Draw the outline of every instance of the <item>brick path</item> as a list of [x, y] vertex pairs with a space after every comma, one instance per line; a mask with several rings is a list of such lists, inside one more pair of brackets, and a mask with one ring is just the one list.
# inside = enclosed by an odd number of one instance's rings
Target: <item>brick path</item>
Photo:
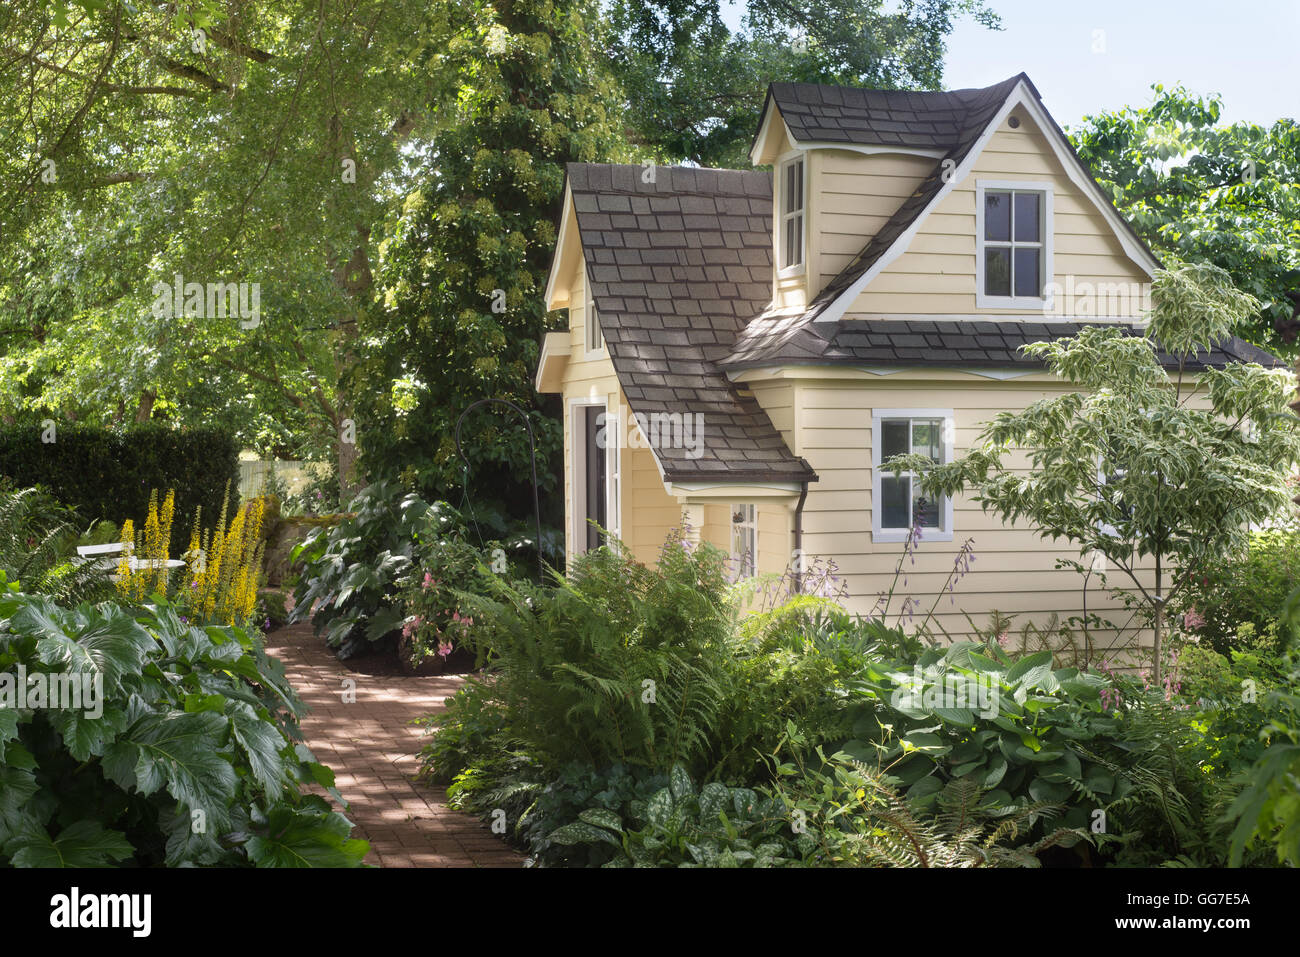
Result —
[[[519, 867], [524, 859], [473, 817], [445, 807], [445, 789], [415, 782], [423, 728], [411, 724], [412, 720], [442, 708], [444, 700], [461, 685], [460, 677], [383, 676], [354, 673], [343, 666], [321, 638], [314, 637], [309, 623], [285, 627], [267, 636], [267, 652], [284, 662], [290, 682], [310, 710], [301, 725], [305, 740], [317, 759], [335, 772], [337, 789], [351, 805], [348, 817], [356, 826], [352, 836], [369, 840], [372, 846], [365, 863], [386, 867]], [[355, 703], [342, 703], [345, 677], [355, 679]]]

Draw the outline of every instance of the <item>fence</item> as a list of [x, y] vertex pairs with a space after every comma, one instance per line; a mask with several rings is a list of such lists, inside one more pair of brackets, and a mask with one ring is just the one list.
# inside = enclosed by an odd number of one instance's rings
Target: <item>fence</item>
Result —
[[246, 500], [263, 492], [268, 477], [273, 474], [283, 481], [291, 493], [297, 493], [319, 474], [329, 468], [323, 464], [303, 461], [247, 459], [241, 458], [239, 465], [239, 496]]

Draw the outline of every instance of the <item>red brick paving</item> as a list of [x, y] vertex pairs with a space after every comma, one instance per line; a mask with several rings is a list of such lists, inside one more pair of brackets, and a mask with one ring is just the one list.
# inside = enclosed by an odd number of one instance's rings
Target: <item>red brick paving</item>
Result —
[[[285, 627], [267, 636], [267, 652], [283, 660], [290, 682], [310, 710], [301, 723], [305, 741], [318, 760], [335, 771], [337, 789], [350, 804], [349, 819], [357, 826], [352, 835], [371, 841], [366, 863], [386, 867], [520, 867], [524, 859], [476, 819], [445, 806], [446, 789], [415, 782], [424, 730], [410, 722], [440, 709], [463, 681], [457, 676], [418, 677], [369, 675], [349, 672], [307, 623]], [[355, 703], [343, 703], [344, 678], [355, 680]]]

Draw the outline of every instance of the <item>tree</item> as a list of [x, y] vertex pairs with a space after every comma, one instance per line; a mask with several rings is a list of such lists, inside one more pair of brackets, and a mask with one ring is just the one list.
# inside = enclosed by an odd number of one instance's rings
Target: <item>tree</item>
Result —
[[1237, 333], [1266, 348], [1292, 355], [1300, 318], [1300, 123], [1284, 118], [1267, 128], [1248, 123], [1222, 124], [1220, 98], [1194, 96], [1181, 87], [1154, 86], [1153, 104], [1085, 117], [1082, 127], [1069, 132], [1073, 144], [1129, 221], [1159, 255], [1212, 263], [1227, 271], [1237, 286], [1262, 301], [1260, 313], [1243, 318]]
[[[549, 488], [556, 480], [555, 458], [562, 445], [562, 424], [553, 407], [543, 407], [532, 385], [542, 334], [560, 326], [562, 317], [545, 314], [542, 291], [554, 244], [566, 162], [617, 159], [617, 93], [598, 71], [590, 49], [600, 33], [586, 3], [549, 0], [493, 0], [472, 7], [461, 31], [445, 51], [460, 84], [456, 107], [428, 150], [420, 185], [409, 194], [388, 228], [380, 271], [384, 303], [364, 324], [365, 347], [354, 376], [366, 466], [373, 474], [401, 474], [408, 486], [431, 498], [448, 498], [459, 504], [465, 473], [455, 447], [455, 426], [460, 413], [476, 399], [505, 398], [527, 410], [538, 442], [539, 472]], [[522, 514], [531, 515], [531, 496], [516, 495], [530, 483], [528, 438], [522, 422], [493, 407], [474, 412], [461, 433], [474, 484], [498, 501], [522, 500]]]
[[[999, 413], [967, 456], [941, 467], [920, 456], [894, 457], [881, 467], [916, 470], [926, 495], [952, 495], [967, 489], [981, 506], [1009, 522], [1025, 520], [1045, 538], [1063, 539], [1078, 547], [1081, 561], [1071, 563], [1082, 573], [1088, 557], [1100, 555], [1121, 573], [1122, 584], [1108, 588], [1132, 595], [1154, 632], [1155, 678], [1160, 680], [1167, 607], [1200, 565], [1225, 555], [1244, 542], [1249, 525], [1273, 518], [1289, 501], [1286, 473], [1300, 457], [1300, 438], [1287, 407], [1295, 384], [1287, 370], [1242, 363], [1204, 370], [1191, 382], [1184, 370], [1189, 359], [1223, 337], [1258, 305], [1252, 297], [1236, 289], [1225, 272], [1209, 264], [1181, 265], [1156, 275], [1149, 330], [1141, 337], [1115, 327], [1089, 326], [1075, 337], [1025, 346], [1025, 351], [1082, 390], [1036, 401], [1024, 410]], [[1014, 447], [1028, 453], [1029, 472], [1008, 466], [1005, 458]], [[1173, 375], [1158, 361], [1158, 348], [1178, 360]]]
[[[360, 317], [373, 300], [372, 261], [388, 203], [413, 177], [412, 155], [457, 87], [445, 82], [444, 51], [463, 3], [428, 4], [419, 0], [357, 0], [344, 4], [283, 0], [173, 3], [20, 0], [0, 8], [0, 170], [6, 186], [0, 207], [0, 411], [12, 419], [53, 415], [99, 422], [160, 417], [184, 424], [228, 424], [247, 443], [269, 451], [338, 454], [341, 483], [351, 484], [355, 445], [339, 439], [353, 413], [341, 381], [354, 356]], [[258, 317], [193, 314], [188, 305], [176, 316], [159, 309], [157, 288], [180, 274], [184, 282], [257, 284]]]
[[609, 9], [611, 65], [628, 101], [627, 139], [662, 161], [688, 160], [706, 166], [741, 168], [749, 165], [748, 152], [769, 82], [780, 80], [838, 84], [895, 89], [940, 89], [946, 39], [958, 17], [970, 16], [991, 29], [999, 29], [999, 18], [979, 0], [909, 0], [900, 4], [879, 0], [747, 0], [742, 23], [735, 32], [725, 23], [721, 0], [614, 0]]

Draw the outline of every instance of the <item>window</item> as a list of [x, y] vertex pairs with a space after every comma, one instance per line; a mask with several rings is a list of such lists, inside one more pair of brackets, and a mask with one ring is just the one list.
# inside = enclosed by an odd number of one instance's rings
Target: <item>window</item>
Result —
[[780, 235], [780, 266], [783, 270], [803, 265], [804, 258], [804, 160], [800, 156], [781, 167], [780, 200], [781, 224]]
[[752, 577], [756, 574], [757, 556], [756, 541], [757, 535], [756, 506], [752, 504], [738, 504], [732, 506], [731, 554], [733, 561], [735, 580]]
[[576, 555], [604, 544], [601, 536], [591, 522], [615, 536], [621, 535], [621, 446], [618, 413], [609, 411], [604, 399], [584, 399], [569, 399], [571, 430], [565, 443], [571, 443], [570, 506], [572, 517], [572, 552]]
[[591, 283], [589, 277], [585, 283], [587, 295], [585, 304], [584, 317], [586, 347], [586, 353], [596, 353], [601, 351], [604, 345], [603, 334], [601, 330], [595, 307]]
[[950, 498], [932, 499], [922, 494], [912, 472], [903, 472], [896, 476], [880, 464], [895, 455], [912, 454], [925, 455], [937, 464], [948, 463], [952, 457], [953, 418], [951, 410], [919, 409], [877, 410], [873, 413], [873, 477], [872, 522], [874, 541], [889, 542], [905, 540], [912, 526], [920, 524], [923, 539], [952, 541], [952, 503]]
[[1051, 191], [1039, 183], [1002, 183], [982, 182], [977, 185], [977, 306], [1040, 308], [1047, 304], [1045, 290], [1051, 279]]

